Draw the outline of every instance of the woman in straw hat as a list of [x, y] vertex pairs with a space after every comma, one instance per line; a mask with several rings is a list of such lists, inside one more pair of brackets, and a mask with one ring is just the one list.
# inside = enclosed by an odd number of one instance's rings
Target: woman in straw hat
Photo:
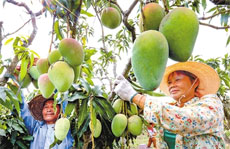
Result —
[[[33, 149], [48, 149], [50, 145], [54, 142], [54, 126], [60, 114], [60, 104], [56, 104], [56, 113], [53, 106], [54, 102], [54, 101], [53, 97], [52, 97], [48, 99], [44, 98], [42, 95], [39, 95], [35, 97], [27, 104], [24, 100], [24, 96], [22, 99], [22, 104], [20, 105], [21, 111], [21, 117], [23, 118], [25, 125], [29, 132], [33, 137], [33, 139], [30, 144], [30, 148]], [[73, 143], [73, 139], [71, 135], [71, 132], [69, 131], [66, 137], [62, 142], [61, 144], [57, 144], [51, 149], [67, 149], [72, 148]]]
[[137, 94], [136, 92], [129, 83], [122, 75], [118, 77], [115, 82], [116, 86], [114, 92], [124, 100], [132, 102], [136, 104], [141, 108], [144, 109], [144, 117], [148, 122], [157, 126], [156, 147], [159, 148], [168, 148], [172, 149], [177, 148], [184, 148], [189, 149], [193, 148], [206, 149], [221, 149], [225, 147], [223, 136], [223, 125], [224, 117], [223, 106], [221, 101], [216, 94], [220, 85], [220, 80], [218, 74], [209, 66], [205, 64], [197, 62], [186, 62], [180, 62], [166, 68], [162, 81], [159, 88], [167, 95], [171, 96], [175, 102], [171, 103], [162, 102], [162, 97], [153, 97], [146, 95]]

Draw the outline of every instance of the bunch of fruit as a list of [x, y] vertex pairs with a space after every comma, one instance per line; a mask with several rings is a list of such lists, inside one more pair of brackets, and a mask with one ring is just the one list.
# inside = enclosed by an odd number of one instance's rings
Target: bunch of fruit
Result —
[[143, 7], [142, 12], [140, 16], [140, 20], [139, 24], [141, 33], [135, 40], [133, 48], [131, 61], [134, 73], [138, 81], [142, 87], [146, 90], [152, 91], [158, 87], [162, 79], [166, 66], [168, 58], [170, 58], [175, 61], [183, 62], [188, 60], [192, 53], [198, 33], [199, 27], [199, 21], [194, 11], [193, 11], [188, 8], [184, 7], [180, 7], [173, 9], [166, 15], [164, 10], [159, 4], [155, 3], [148, 3]]
[[[113, 103], [113, 107], [116, 113], [117, 113], [114, 117], [112, 121], [111, 127], [113, 134], [117, 137], [121, 137], [122, 135], [126, 136], [129, 132], [130, 133], [135, 136], [141, 135], [143, 124], [142, 120], [140, 116], [138, 116], [138, 109], [136, 104], [127, 102], [128, 101], [123, 101], [122, 99], [118, 99]], [[124, 107], [128, 106], [127, 107], [127, 108]]]

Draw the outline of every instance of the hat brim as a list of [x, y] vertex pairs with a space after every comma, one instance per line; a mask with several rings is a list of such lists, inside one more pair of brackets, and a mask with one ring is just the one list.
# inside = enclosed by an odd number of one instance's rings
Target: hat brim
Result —
[[206, 64], [198, 62], [186, 61], [188, 62], [180, 62], [167, 67], [166, 69], [160, 85], [160, 90], [164, 92], [166, 95], [170, 95], [168, 88], [168, 78], [171, 73], [178, 70], [187, 71], [195, 75], [199, 80], [199, 85], [196, 91], [201, 96], [203, 96], [207, 94], [216, 94], [220, 86], [220, 79], [217, 73], [213, 68]]
[[44, 104], [47, 100], [52, 99], [53, 99], [52, 95], [51, 97], [47, 99], [45, 98], [41, 95], [38, 95], [36, 96], [28, 103], [30, 112], [31, 112], [31, 115], [37, 120], [42, 121], [43, 119], [42, 112]]

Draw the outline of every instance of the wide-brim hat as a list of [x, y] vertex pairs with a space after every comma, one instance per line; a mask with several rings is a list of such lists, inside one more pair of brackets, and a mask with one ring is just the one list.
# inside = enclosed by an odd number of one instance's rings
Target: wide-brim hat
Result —
[[36, 96], [28, 103], [30, 112], [31, 112], [31, 115], [37, 120], [42, 121], [43, 119], [42, 112], [44, 104], [47, 100], [53, 99], [53, 96], [52, 96], [49, 98], [48, 99], [43, 97], [42, 95], [38, 95]]
[[167, 67], [166, 69], [160, 85], [160, 90], [164, 92], [166, 95], [170, 95], [168, 88], [168, 78], [169, 76], [172, 72], [180, 70], [189, 72], [195, 75], [199, 80], [199, 84], [197, 90], [196, 90], [199, 95], [202, 96], [206, 95], [207, 94], [216, 94], [220, 86], [220, 80], [219, 76], [215, 70], [210, 66], [206, 64], [199, 62], [188, 61], [186, 62], [180, 62]]

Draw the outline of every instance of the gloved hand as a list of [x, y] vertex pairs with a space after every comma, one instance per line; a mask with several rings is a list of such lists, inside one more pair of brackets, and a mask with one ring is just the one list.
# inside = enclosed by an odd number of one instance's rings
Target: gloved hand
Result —
[[132, 87], [130, 83], [125, 79], [123, 75], [119, 75], [115, 81], [115, 87], [114, 92], [122, 99], [126, 101], [131, 101], [131, 100], [137, 93]]

